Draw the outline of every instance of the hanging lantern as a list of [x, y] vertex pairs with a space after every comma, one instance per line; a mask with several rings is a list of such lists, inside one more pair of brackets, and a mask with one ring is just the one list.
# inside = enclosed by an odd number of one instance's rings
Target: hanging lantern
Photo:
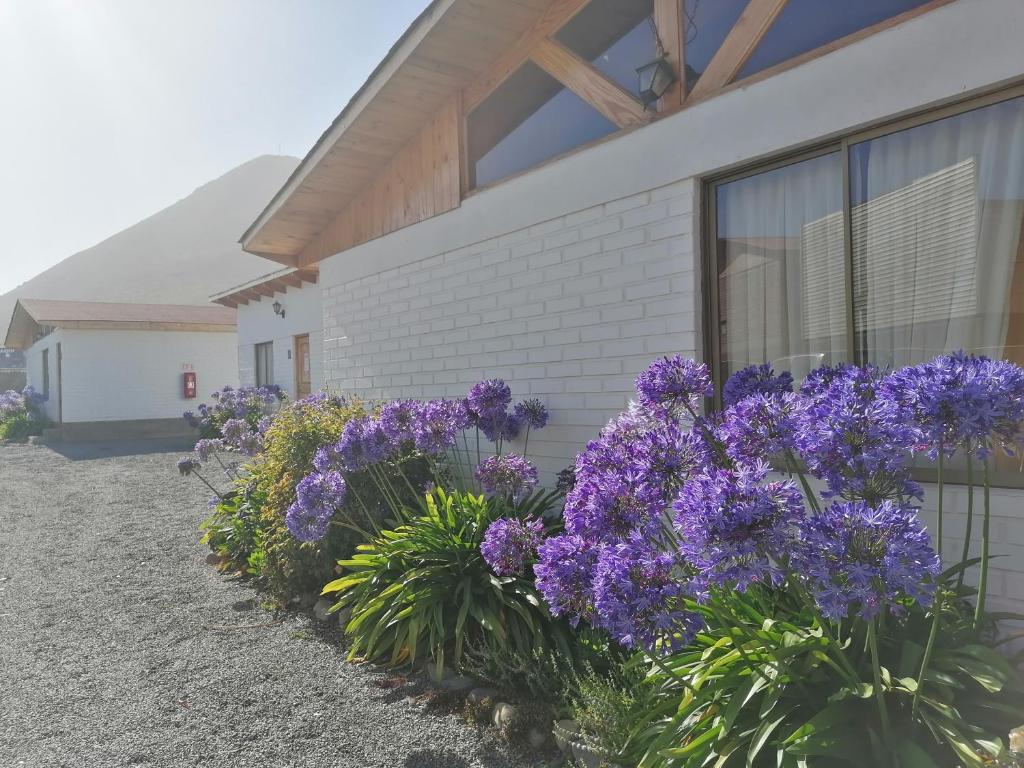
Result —
[[645, 109], [649, 108], [659, 100], [676, 80], [675, 73], [666, 59], [662, 57], [651, 62], [637, 69], [638, 81], [638, 95]]

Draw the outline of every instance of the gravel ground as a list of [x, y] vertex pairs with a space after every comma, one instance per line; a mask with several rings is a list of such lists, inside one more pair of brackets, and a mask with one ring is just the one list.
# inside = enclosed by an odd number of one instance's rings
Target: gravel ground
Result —
[[451, 716], [428, 712], [407, 687], [388, 688], [389, 676], [370, 667], [345, 664], [336, 637], [303, 614], [286, 614], [281, 622], [260, 607], [261, 597], [245, 584], [220, 575], [204, 561], [208, 552], [196, 540], [207, 497], [199, 483], [177, 476], [174, 452], [142, 452], [139, 447], [81, 447], [71, 456], [34, 446], [0, 446], [0, 767], [224, 766], [373, 768], [486, 767], [503, 768], [520, 765], [487, 735]]

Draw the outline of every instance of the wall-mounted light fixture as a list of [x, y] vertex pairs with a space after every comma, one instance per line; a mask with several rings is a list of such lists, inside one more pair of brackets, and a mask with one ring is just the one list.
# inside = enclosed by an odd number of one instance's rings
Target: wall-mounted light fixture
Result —
[[638, 81], [638, 95], [645, 110], [658, 102], [677, 78], [675, 70], [669, 62], [665, 48], [662, 42], [658, 27], [652, 14], [648, 19], [656, 45], [657, 58], [649, 63], [637, 69]]
[[637, 69], [638, 81], [638, 94], [645, 110], [658, 101], [675, 81], [676, 77], [673, 69], [665, 57], [661, 57]]
[[275, 301], [272, 307], [274, 313], [284, 319], [286, 315], [286, 311], [279, 301]]

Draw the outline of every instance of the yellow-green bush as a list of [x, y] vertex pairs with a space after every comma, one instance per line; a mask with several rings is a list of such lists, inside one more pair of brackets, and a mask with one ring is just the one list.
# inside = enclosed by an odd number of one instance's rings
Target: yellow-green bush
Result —
[[285, 514], [295, 499], [295, 486], [314, 469], [313, 461], [318, 448], [338, 442], [346, 422], [365, 413], [363, 403], [356, 399], [319, 394], [287, 405], [276, 415], [264, 438], [264, 451], [252, 464], [248, 484], [254, 496], [261, 499], [259, 514], [263, 555], [260, 574], [271, 591], [284, 598], [304, 592], [316, 592], [333, 577], [335, 562], [350, 553], [356, 542], [350, 532], [335, 526], [321, 542], [303, 544], [295, 540], [285, 526]]

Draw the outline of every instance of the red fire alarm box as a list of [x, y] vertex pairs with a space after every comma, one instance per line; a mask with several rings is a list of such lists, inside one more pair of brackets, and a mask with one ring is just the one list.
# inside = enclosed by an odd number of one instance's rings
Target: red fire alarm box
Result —
[[197, 397], [197, 381], [195, 372], [185, 372], [183, 375], [183, 394], [185, 399], [192, 399]]

